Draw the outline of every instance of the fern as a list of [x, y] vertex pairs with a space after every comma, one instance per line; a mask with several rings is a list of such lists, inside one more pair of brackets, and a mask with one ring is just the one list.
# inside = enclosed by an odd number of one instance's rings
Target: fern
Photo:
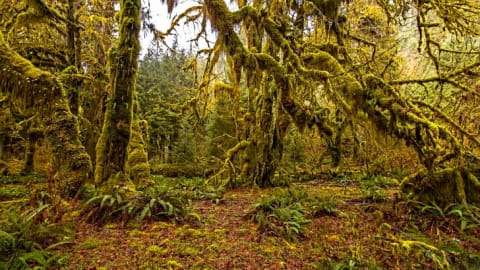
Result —
[[184, 199], [179, 193], [167, 187], [157, 186], [157, 187], [139, 191], [135, 196], [128, 199], [124, 197], [121, 187], [115, 188], [112, 194], [97, 195], [86, 201], [83, 211], [87, 221], [99, 224], [104, 224], [109, 221], [120, 220], [125, 223], [131, 220], [139, 222], [146, 220], [158, 220], [179, 219], [185, 216], [189, 216], [187, 208], [188, 200]]
[[28, 269], [41, 267], [47, 269], [59, 264], [62, 259], [52, 251], [59, 246], [72, 243], [64, 240], [73, 237], [73, 232], [69, 226], [56, 224], [50, 224], [42, 219], [42, 213], [50, 209], [51, 205], [43, 205], [37, 208], [27, 210], [21, 213], [14, 211], [9, 212], [7, 219], [0, 222], [0, 269]]
[[308, 193], [304, 190], [291, 188], [285, 189], [275, 188], [270, 196], [262, 198], [255, 202], [249, 214], [250, 218], [259, 224], [258, 231], [261, 233], [271, 234], [281, 236], [290, 241], [298, 241], [298, 238], [305, 235], [306, 225], [310, 222], [306, 217], [308, 213], [303, 204], [309, 199]]

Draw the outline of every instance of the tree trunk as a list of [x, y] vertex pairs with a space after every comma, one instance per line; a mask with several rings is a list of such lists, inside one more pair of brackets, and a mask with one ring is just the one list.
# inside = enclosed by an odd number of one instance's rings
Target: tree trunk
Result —
[[64, 89], [52, 74], [37, 68], [30, 62], [11, 49], [6, 43], [0, 31], [0, 89], [11, 94], [13, 102], [23, 108], [28, 108], [40, 115], [41, 119], [47, 127], [45, 131], [46, 138], [53, 155], [54, 179], [60, 188], [59, 193], [63, 198], [74, 196], [85, 181], [91, 171], [91, 163], [90, 158], [79, 140], [79, 132], [77, 118], [71, 113]]
[[[128, 148], [132, 135], [133, 114], [135, 86], [138, 64], [138, 58], [140, 50], [139, 38], [140, 24], [140, 17], [139, 13], [141, 6], [141, 0], [121, 0], [120, 5], [119, 32], [119, 37], [109, 54], [110, 81], [108, 86], [109, 93], [102, 131], [96, 147], [96, 159], [95, 184], [100, 187], [104, 191], [109, 192], [115, 185], [123, 183], [131, 184], [128, 172]], [[129, 164], [132, 169], [137, 164]]]
[[405, 178], [402, 182], [401, 189], [407, 199], [419, 202], [428, 203], [434, 202], [441, 207], [446, 207], [452, 203], [456, 203], [465, 205], [470, 204], [480, 205], [480, 182], [477, 177], [473, 172], [472, 168], [462, 167], [450, 168], [432, 171], [422, 170]]
[[264, 83], [262, 92], [258, 99], [257, 110], [255, 119], [256, 123], [250, 130], [250, 137], [247, 139], [251, 142], [245, 150], [243, 157], [244, 166], [242, 172], [242, 177], [243, 182], [250, 182], [260, 187], [268, 187], [275, 186], [274, 177], [283, 155], [283, 140], [290, 121], [280, 108], [280, 105], [277, 89], [268, 83]]
[[129, 143], [127, 151], [128, 151], [128, 156], [127, 171], [130, 178], [137, 186], [147, 186], [153, 183], [150, 174], [150, 168], [148, 160], [148, 154], [145, 150], [145, 144], [143, 138], [142, 128], [146, 128], [146, 121], [141, 122], [135, 119], [132, 123], [131, 134]]

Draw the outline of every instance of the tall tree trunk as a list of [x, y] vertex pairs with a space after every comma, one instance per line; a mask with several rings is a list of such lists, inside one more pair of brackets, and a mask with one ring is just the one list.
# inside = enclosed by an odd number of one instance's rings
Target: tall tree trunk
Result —
[[[251, 64], [245, 71], [248, 95], [247, 113], [244, 118], [245, 129], [241, 136], [242, 141], [227, 152], [227, 160], [231, 159], [232, 153], [242, 151], [241, 160], [241, 172], [240, 179], [242, 184], [251, 184], [265, 187], [275, 185], [274, 178], [283, 154], [283, 140], [287, 127], [291, 121], [282, 108], [282, 97], [281, 89], [275, 85], [279, 83], [275, 77], [264, 72], [261, 65], [255, 65]], [[247, 18], [243, 23], [247, 45], [246, 49], [235, 31], [232, 22], [232, 15], [223, 1], [205, 1], [212, 26], [219, 31], [219, 40], [224, 43], [228, 57], [231, 75], [232, 87], [235, 91], [240, 91], [240, 81], [242, 65], [247, 65], [250, 51], [260, 51], [262, 55], [278, 55], [280, 51], [269, 38], [266, 38], [263, 30], [258, 28], [258, 23]], [[263, 3], [254, 0], [253, 7], [260, 9]], [[237, 175], [230, 175], [231, 180], [235, 179]]]
[[277, 170], [283, 155], [283, 140], [290, 121], [288, 117], [280, 108], [280, 104], [277, 89], [267, 82], [260, 87], [263, 89], [258, 98], [256, 117], [256, 123], [251, 129], [249, 139], [250, 143], [245, 152], [243, 161], [247, 162], [243, 167], [242, 176], [246, 181], [250, 181], [254, 184], [263, 187], [275, 186], [274, 175]]
[[[82, 70], [81, 63], [81, 41], [79, 32], [79, 28], [77, 26], [76, 13], [78, 4], [76, 0], [68, 0], [67, 11], [67, 41], [68, 65], [76, 68], [71, 70], [78, 74]], [[74, 115], [78, 115], [79, 108], [80, 104], [79, 95], [80, 88], [82, 84], [82, 80], [74, 79], [70, 79], [71, 87], [69, 87], [67, 95], [69, 99], [69, 103], [71, 110]]]
[[0, 90], [12, 95], [12, 101], [22, 107], [31, 109], [39, 114], [46, 127], [45, 133], [49, 146], [53, 154], [54, 179], [60, 188], [60, 196], [65, 197], [74, 196], [85, 181], [91, 171], [91, 163], [90, 158], [79, 140], [78, 119], [71, 113], [65, 92], [61, 85], [51, 73], [38, 69], [30, 62], [11, 49], [5, 41], [0, 31]]
[[[112, 189], [114, 185], [121, 183], [131, 183], [127, 170], [128, 158], [128, 148], [132, 133], [134, 108], [135, 83], [137, 74], [138, 62], [138, 58], [140, 50], [139, 38], [140, 24], [140, 17], [139, 13], [141, 6], [141, 0], [121, 0], [120, 5], [119, 32], [119, 37], [109, 54], [110, 81], [108, 86], [109, 98], [104, 118], [103, 129], [96, 147], [96, 159], [95, 182], [103, 191], [108, 191]], [[129, 164], [130, 168], [136, 165]]]

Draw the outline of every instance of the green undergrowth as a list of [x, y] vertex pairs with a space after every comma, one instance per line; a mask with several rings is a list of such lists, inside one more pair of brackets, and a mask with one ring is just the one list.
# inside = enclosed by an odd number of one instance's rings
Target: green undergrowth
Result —
[[440, 206], [434, 202], [428, 204], [421, 202], [410, 201], [408, 203], [411, 207], [413, 213], [420, 217], [423, 217], [424, 222], [422, 223], [424, 226], [449, 227], [449, 226], [455, 228], [458, 233], [470, 232], [474, 230], [480, 230], [480, 208], [473, 205], [451, 204], [444, 207]]
[[[123, 226], [122, 219], [108, 221], [102, 228], [88, 223], [78, 223], [76, 230], [78, 234], [75, 246], [65, 246], [62, 252], [70, 256], [66, 269], [90, 269], [94, 268], [119, 269], [420, 269], [478, 269], [479, 230], [473, 226], [462, 231], [451, 224], [460, 225], [458, 216], [468, 216], [464, 210], [461, 215], [459, 206], [446, 209], [446, 221], [441, 224], [438, 220], [444, 219], [441, 214], [433, 214], [426, 206], [423, 211], [412, 211], [410, 206], [393, 198], [393, 192], [399, 189], [388, 179], [363, 179], [374, 183], [386, 191], [386, 199], [374, 202], [364, 199], [361, 189], [361, 177], [345, 187], [336, 180], [292, 183], [290, 187], [265, 189], [251, 188], [228, 190], [224, 192], [221, 203], [217, 203], [210, 198], [199, 196], [207, 187], [201, 178], [173, 178], [155, 177], [157, 189], [172, 189], [170, 195], [182, 198], [202, 219], [202, 223], [174, 222], [169, 218], [139, 223], [135, 226]], [[467, 221], [472, 225], [477, 215]]]
[[41, 174], [35, 174], [25, 175], [15, 174], [17, 175], [12, 175], [0, 176], [0, 185], [7, 184], [25, 184], [30, 183], [28, 184], [40, 183], [45, 182], [46, 178], [45, 175]]
[[427, 266], [432, 269], [479, 269], [480, 265], [480, 253], [464, 247], [470, 245], [467, 240], [454, 237], [442, 237], [440, 232], [437, 232], [436, 235], [431, 235], [418, 228], [410, 228], [400, 231], [390, 224], [384, 223], [379, 228], [375, 237], [379, 240], [378, 244], [383, 246], [395, 257], [408, 257], [415, 260], [414, 267], [423, 267]]
[[155, 182], [156, 186], [167, 187], [171, 188], [178, 191], [182, 197], [192, 200], [201, 200], [208, 199], [213, 201], [216, 203], [220, 203], [224, 199], [225, 187], [216, 187], [208, 183], [204, 178], [196, 177], [189, 178], [185, 177], [174, 178], [161, 176], [162, 175], [154, 175], [153, 178]]
[[30, 191], [29, 188], [23, 185], [19, 185], [13, 184], [15, 185], [9, 184], [4, 184], [0, 190], [0, 201], [7, 201], [15, 199], [24, 197], [28, 195]]
[[[48, 193], [37, 192], [35, 203], [28, 201], [30, 205], [2, 207], [0, 218], [1, 269], [256, 269], [480, 269], [480, 212], [477, 207], [457, 204], [445, 207], [398, 200], [393, 194], [398, 191], [398, 183], [387, 177], [344, 174], [342, 177], [351, 181], [340, 182], [341, 178], [294, 182], [290, 186], [266, 189], [244, 188], [227, 190], [211, 186], [202, 178], [170, 178], [154, 175], [155, 186], [133, 196], [125, 187], [118, 186], [112, 194], [96, 195], [84, 200], [82, 205], [72, 200], [54, 208]], [[367, 199], [363, 190], [373, 187], [385, 193], [381, 200]], [[57, 220], [53, 214], [63, 209], [68, 213]], [[76, 220], [75, 225], [65, 223], [68, 218]], [[75, 239], [72, 232], [75, 228]]]
[[176, 190], [167, 186], [156, 185], [156, 186], [138, 192], [132, 197], [128, 195], [127, 187], [121, 186], [115, 186], [112, 194], [106, 194], [96, 195], [87, 200], [84, 204], [82, 215], [87, 221], [102, 225], [112, 221], [120, 221], [125, 224], [129, 222], [141, 222], [145, 220], [179, 220], [188, 217], [199, 219], [198, 215], [188, 210], [188, 200], [184, 197]]
[[396, 179], [388, 178], [388, 177], [373, 175], [375, 176], [364, 176], [360, 181], [360, 187], [362, 194], [363, 199], [368, 201], [375, 202], [380, 202], [385, 201], [389, 198], [386, 191], [388, 187], [396, 186], [400, 185]]
[[0, 176], [0, 202], [4, 201], [8, 201], [22, 198], [26, 197], [31, 192], [33, 188], [40, 189], [45, 186], [46, 179], [44, 175], [36, 175], [14, 175]]
[[339, 216], [342, 212], [337, 207], [338, 202], [333, 197], [315, 196], [309, 195], [305, 189], [292, 187], [290, 188], [273, 188], [269, 194], [258, 199], [254, 204], [248, 215], [252, 220], [258, 224], [258, 233], [283, 237], [290, 241], [297, 241], [301, 238], [305, 237], [306, 226], [309, 222], [309, 218], [313, 218], [323, 215]]
[[55, 251], [61, 246], [72, 243], [74, 236], [72, 228], [72, 224], [62, 224], [49, 221], [50, 215], [51, 205], [46, 204], [33, 208], [32, 206], [25, 209], [14, 208], [6, 209], [0, 220], [0, 269], [49, 269], [60, 266], [66, 263], [66, 257]]
[[154, 186], [137, 192], [134, 196], [128, 196], [129, 192], [127, 187], [121, 186], [116, 186], [111, 194], [106, 194], [94, 195], [85, 201], [82, 215], [87, 221], [99, 224], [104, 224], [116, 220], [120, 221], [126, 224], [129, 222], [141, 222], [145, 220], [155, 221], [159, 220], [182, 221], [191, 219], [194, 221], [200, 221], [198, 215], [189, 209], [192, 200], [211, 200], [216, 203], [220, 203], [223, 199], [224, 192], [224, 188], [218, 188], [207, 185], [205, 179], [197, 177], [191, 178], [182, 177], [178, 178], [171, 178], [158, 175], [153, 175]]

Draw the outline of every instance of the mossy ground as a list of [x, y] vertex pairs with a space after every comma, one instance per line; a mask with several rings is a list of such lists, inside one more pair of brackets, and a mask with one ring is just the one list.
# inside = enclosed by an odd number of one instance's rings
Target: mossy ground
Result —
[[[92, 269], [92, 267], [105, 267], [109, 269], [318, 269], [332, 269], [343, 266], [353, 268], [336, 268], [340, 269], [411, 269], [422, 267], [429, 269], [440, 268], [440, 264], [431, 258], [434, 251], [420, 248], [408, 250], [402, 246], [403, 241], [412, 240], [425, 242], [445, 252], [445, 256], [455, 256], [448, 250], [462, 248], [469, 252], [471, 259], [479, 255], [480, 242], [475, 236], [480, 236], [480, 230], [476, 229], [467, 234], [457, 234], [450, 226], [440, 227], [429, 217], [408, 215], [401, 205], [394, 205], [393, 198], [398, 189], [392, 188], [386, 191], [388, 197], [386, 201], [379, 203], [366, 202], [358, 185], [343, 186], [336, 183], [314, 182], [295, 185], [305, 187], [311, 194], [327, 196], [333, 196], [342, 201], [337, 207], [345, 214], [338, 217], [332, 216], [322, 216], [311, 219], [305, 236], [296, 243], [289, 242], [282, 238], [258, 233], [258, 226], [246, 217], [256, 199], [268, 194], [271, 190], [256, 190], [248, 189], [229, 191], [218, 204], [209, 199], [194, 201], [190, 207], [202, 217], [202, 223], [175, 224], [162, 222], [145, 224], [140, 227], [125, 228], [115, 223], [102, 228], [86, 224], [78, 224], [75, 244], [63, 252], [70, 254], [68, 269]], [[85, 248], [85, 243], [97, 238], [102, 244], [92, 248]], [[451, 264], [454, 269], [463, 269], [460, 263], [456, 266]], [[457, 261], [462, 259], [462, 254], [457, 254]]]
[[[386, 198], [380, 202], [373, 202], [365, 198], [358, 180], [348, 181], [344, 180], [318, 180], [291, 184], [296, 188], [301, 188], [311, 195], [334, 197], [342, 214], [336, 216], [322, 215], [311, 218], [304, 235], [295, 243], [268, 233], [259, 233], [257, 224], [247, 217], [256, 200], [273, 193], [275, 189], [239, 189], [228, 191], [220, 198], [199, 199], [198, 190], [189, 207], [202, 217], [201, 222], [153, 222], [138, 224], [111, 223], [102, 227], [79, 221], [75, 223], [75, 239], [73, 244], [61, 247], [57, 252], [68, 257], [68, 263], [60, 269], [421, 269], [479, 269], [480, 265], [480, 224], [462, 232], [454, 226], [458, 223], [449, 216], [445, 217], [422, 214], [413, 211], [402, 202], [397, 200], [398, 187], [393, 184], [383, 190]], [[190, 182], [183, 180], [183, 188], [186, 193], [193, 190], [200, 178]], [[177, 186], [174, 179], [168, 179], [162, 183]]]

